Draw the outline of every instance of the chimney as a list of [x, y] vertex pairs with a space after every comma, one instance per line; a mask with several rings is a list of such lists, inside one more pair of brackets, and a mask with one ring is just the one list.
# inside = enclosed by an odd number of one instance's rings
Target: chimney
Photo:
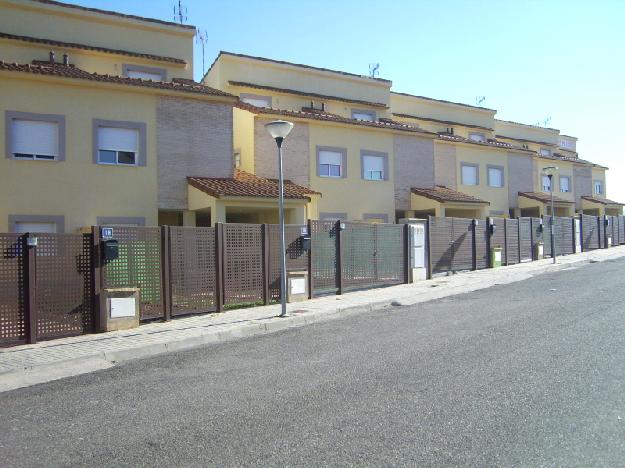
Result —
[[56, 63], [55, 62], [55, 52], [51, 50], [49, 53], [49, 62], [52, 64]]
[[65, 66], [69, 66], [69, 55], [67, 54], [63, 54], [63, 65]]

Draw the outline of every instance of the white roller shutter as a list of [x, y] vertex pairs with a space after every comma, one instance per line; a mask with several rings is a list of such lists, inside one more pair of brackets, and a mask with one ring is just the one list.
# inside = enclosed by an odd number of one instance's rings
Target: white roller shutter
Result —
[[110, 127], [100, 127], [98, 130], [98, 149], [103, 150], [138, 152], [138, 147], [139, 131], [136, 129], [114, 128]]
[[45, 222], [15, 222], [15, 232], [20, 233], [32, 232], [33, 233], [57, 233], [57, 225], [53, 222], [49, 223]]
[[319, 151], [319, 164], [322, 165], [326, 164], [331, 165], [337, 165], [342, 166], [342, 155], [340, 152], [326, 151]]
[[58, 123], [54, 122], [38, 121], [15, 119], [12, 123], [11, 129], [12, 153], [52, 156], [59, 157], [59, 130]]

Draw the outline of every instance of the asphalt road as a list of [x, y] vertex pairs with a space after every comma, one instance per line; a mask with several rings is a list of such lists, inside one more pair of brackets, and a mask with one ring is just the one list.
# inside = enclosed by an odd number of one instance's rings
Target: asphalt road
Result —
[[108, 370], [0, 394], [0, 466], [51, 466], [94, 465], [103, 466], [312, 465], [625, 465], [625, 259], [544, 275], [521, 282], [406, 308], [394, 308], [251, 339], [127, 363]]

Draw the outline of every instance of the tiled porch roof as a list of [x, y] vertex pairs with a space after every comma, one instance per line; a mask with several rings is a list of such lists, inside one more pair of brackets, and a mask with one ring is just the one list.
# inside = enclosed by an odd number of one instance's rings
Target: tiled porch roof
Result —
[[450, 203], [457, 203], [490, 204], [488, 201], [482, 200], [472, 196], [452, 189], [445, 186], [438, 185], [432, 188], [417, 188], [415, 187], [411, 188], [411, 193], [443, 203], [447, 202]]
[[611, 200], [607, 199], [603, 199], [597, 198], [590, 196], [582, 196], [581, 198], [590, 202], [605, 205], [614, 205], [625, 206], [625, 204]]
[[[270, 198], [277, 199], [279, 195], [278, 180], [272, 179], [262, 178], [252, 174], [236, 169], [235, 170], [232, 178], [187, 177], [188, 183], [192, 186], [203, 192], [216, 198], [227, 197], [237, 197]], [[285, 199], [300, 199], [304, 200], [309, 199], [309, 195], [320, 195], [320, 193], [306, 187], [300, 186], [285, 179], [284, 192]]]
[[[539, 201], [542, 203], [551, 203], [551, 197], [549, 193], [535, 192], [519, 192], [518, 195], [522, 197]], [[567, 200], [554, 196], [553, 199], [554, 203], [559, 203], [574, 204], [575, 202]]]

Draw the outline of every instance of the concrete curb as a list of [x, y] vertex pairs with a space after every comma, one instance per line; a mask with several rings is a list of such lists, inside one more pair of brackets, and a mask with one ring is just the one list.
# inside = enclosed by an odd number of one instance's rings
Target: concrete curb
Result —
[[[285, 318], [273, 317], [249, 320], [245, 323], [218, 330], [207, 330], [196, 336], [186, 336], [158, 343], [150, 343], [107, 351], [97, 351], [92, 354], [70, 359], [63, 359], [55, 362], [28, 366], [1, 372], [0, 392], [6, 391], [112, 367], [118, 363], [170, 353], [194, 349], [205, 346], [258, 336], [267, 335], [286, 330], [369, 312], [395, 307], [408, 306], [488, 288], [497, 285], [510, 284], [549, 272], [561, 271], [577, 264], [601, 262], [625, 256], [625, 250], [608, 256], [595, 258], [567, 256], [562, 257], [563, 261], [555, 265], [551, 263], [539, 264], [535, 262], [519, 264], [502, 268], [497, 271], [513, 273], [507, 277], [497, 275], [493, 276], [493, 270], [482, 270], [467, 278], [472, 280], [458, 285], [452, 285], [429, 283], [432, 289], [416, 291], [414, 296], [407, 299], [389, 299], [373, 301], [366, 304], [350, 305], [337, 304], [322, 311], [313, 311], [299, 315], [291, 315]], [[481, 272], [486, 278], [478, 278]], [[444, 280], [444, 276], [433, 280]]]

